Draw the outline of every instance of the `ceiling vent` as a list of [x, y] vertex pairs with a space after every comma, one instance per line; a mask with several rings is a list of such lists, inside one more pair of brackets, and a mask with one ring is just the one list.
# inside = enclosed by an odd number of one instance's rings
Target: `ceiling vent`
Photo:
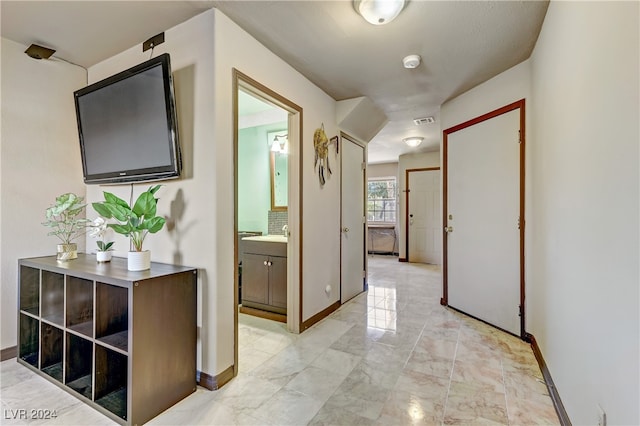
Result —
[[435, 122], [435, 120], [433, 116], [428, 116], [430, 117], [417, 118], [413, 120], [415, 125], [417, 125], [430, 124]]

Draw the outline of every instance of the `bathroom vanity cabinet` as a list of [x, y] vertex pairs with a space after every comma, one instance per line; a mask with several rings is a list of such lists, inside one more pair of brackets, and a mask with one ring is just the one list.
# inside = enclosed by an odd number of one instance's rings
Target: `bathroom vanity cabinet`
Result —
[[196, 301], [197, 269], [152, 262], [150, 271], [128, 272], [126, 259], [114, 258], [109, 263], [97, 263], [94, 255], [79, 254], [77, 260], [58, 262], [55, 256], [19, 259], [18, 338], [18, 361], [121, 424], [141, 425], [176, 403], [196, 390]]
[[248, 307], [281, 314], [286, 314], [287, 302], [287, 243], [269, 236], [262, 237], [249, 237], [243, 239], [243, 251], [242, 256], [243, 260], [242, 273], [242, 305]]

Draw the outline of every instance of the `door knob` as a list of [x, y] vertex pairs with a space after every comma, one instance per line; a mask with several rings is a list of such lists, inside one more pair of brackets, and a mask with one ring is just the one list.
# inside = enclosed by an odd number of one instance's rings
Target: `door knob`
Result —
[[453, 232], [453, 227], [451, 226], [447, 226], [449, 227], [445, 227], [444, 230], [446, 233], [450, 233]]
[[264, 266], [267, 266], [268, 264], [268, 263], [266, 260], [263, 262]]
[[347, 233], [348, 231], [349, 233], [349, 229], [350, 228], [347, 227], [343, 228], [343, 232]]

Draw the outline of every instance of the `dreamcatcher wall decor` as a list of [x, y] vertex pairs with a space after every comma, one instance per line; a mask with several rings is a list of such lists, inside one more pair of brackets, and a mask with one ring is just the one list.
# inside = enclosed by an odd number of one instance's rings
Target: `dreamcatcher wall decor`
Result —
[[[317, 168], [320, 185], [324, 186], [327, 176], [325, 176], [325, 168], [330, 176], [332, 173], [329, 162], [328, 147], [330, 142], [325, 133], [324, 128], [324, 124], [322, 124], [320, 128], [316, 129], [314, 133], [314, 148], [315, 154], [314, 169]], [[338, 147], [338, 136], [331, 138], [331, 143], [335, 142], [337, 151]]]

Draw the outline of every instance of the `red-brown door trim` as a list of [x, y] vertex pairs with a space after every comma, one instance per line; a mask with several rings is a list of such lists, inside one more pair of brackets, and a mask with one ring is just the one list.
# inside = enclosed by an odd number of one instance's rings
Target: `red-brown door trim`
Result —
[[[448, 194], [448, 164], [448, 135], [458, 131], [514, 110], [520, 109], [520, 141], [519, 152], [520, 170], [519, 177], [520, 181], [519, 186], [520, 191], [519, 210], [520, 258], [520, 337], [525, 339], [527, 335], [525, 329], [525, 262], [524, 258], [525, 244], [525, 132], [526, 113], [525, 108], [525, 98], [490, 112], [444, 130], [442, 147], [443, 159], [442, 181], [443, 223], [447, 222]], [[443, 246], [442, 263], [443, 294], [440, 304], [448, 307], [448, 257], [447, 236], [443, 225]]]

